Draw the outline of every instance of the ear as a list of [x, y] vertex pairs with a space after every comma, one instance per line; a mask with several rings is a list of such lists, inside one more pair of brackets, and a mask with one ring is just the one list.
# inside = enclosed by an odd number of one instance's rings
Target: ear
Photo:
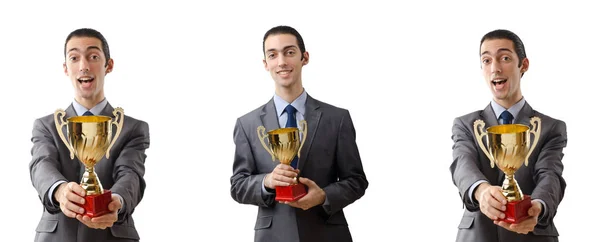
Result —
[[111, 72], [112, 72], [112, 70], [114, 66], [114, 62], [112, 58], [110, 60], [109, 58], [107, 65], [106, 64], [106, 69], [105, 73], [107, 74]]
[[68, 73], [68, 69], [65, 61], [63, 64], [63, 70], [65, 75], [68, 76], [69, 74]]
[[265, 70], [268, 71], [269, 71], [268, 68], [268, 67], [267, 63], [265, 59], [262, 60]]
[[309, 62], [309, 54], [306, 50], [303, 55], [303, 60], [302, 64], [305, 65], [307, 65]]
[[523, 60], [521, 67], [521, 71], [519, 72], [524, 73], [528, 70], [529, 66], [529, 62], [528, 58], [525, 57]]

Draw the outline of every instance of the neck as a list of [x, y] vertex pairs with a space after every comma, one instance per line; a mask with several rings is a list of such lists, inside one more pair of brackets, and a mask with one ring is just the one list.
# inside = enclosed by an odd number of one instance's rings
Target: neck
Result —
[[289, 87], [276, 86], [276, 88], [275, 93], [284, 100], [289, 103], [291, 103], [301, 95], [304, 89], [303, 88], [301, 84], [300, 84]]
[[104, 100], [104, 95], [97, 95], [96, 97], [90, 98], [76, 97], [75, 100], [84, 107], [89, 110]]
[[523, 96], [519, 93], [517, 94], [519, 95], [515, 95], [514, 98], [502, 99], [501, 100], [494, 98], [495, 102], [506, 109], [508, 109], [517, 103], [521, 100]]

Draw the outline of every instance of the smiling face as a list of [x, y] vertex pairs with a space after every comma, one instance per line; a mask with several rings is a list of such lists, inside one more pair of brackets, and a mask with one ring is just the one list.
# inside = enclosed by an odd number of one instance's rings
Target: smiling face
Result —
[[103, 88], [105, 75], [113, 70], [113, 59], [107, 61], [102, 48], [102, 44], [99, 39], [91, 37], [73, 37], [66, 43], [66, 59], [63, 68], [66, 75], [71, 79], [75, 92], [75, 97], [76, 101], [83, 105], [88, 104], [95, 105], [104, 99], [104, 95]]
[[519, 66], [519, 59], [514, 49], [514, 45], [512, 41], [508, 39], [490, 39], [485, 41], [481, 44], [480, 51], [480, 58], [483, 76], [493, 94], [494, 101], [506, 108], [508, 108], [518, 102], [522, 97], [520, 86], [521, 75], [526, 72], [528, 68], [529, 62], [527, 58], [523, 58], [521, 66]]
[[277, 34], [267, 37], [264, 44], [265, 54], [265, 58], [263, 62], [265, 69], [269, 71], [276, 85], [277, 89], [281, 88], [292, 89], [302, 89], [301, 71], [303, 66], [307, 64], [309, 57], [308, 52], [301, 53], [295, 36], [291, 34]]

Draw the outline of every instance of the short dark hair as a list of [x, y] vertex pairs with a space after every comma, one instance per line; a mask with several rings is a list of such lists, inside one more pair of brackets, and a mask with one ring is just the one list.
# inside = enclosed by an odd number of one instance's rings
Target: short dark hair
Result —
[[96, 30], [89, 28], [82, 28], [75, 30], [68, 35], [65, 41], [64, 48], [64, 55], [66, 59], [67, 48], [66, 50], [68, 41], [72, 39], [74, 37], [89, 37], [99, 39], [101, 42], [101, 47], [105, 57], [106, 61], [105, 66], [107, 66], [110, 59], [110, 53], [109, 46], [106, 39], [104, 37], [101, 33]]
[[288, 26], [280, 25], [282, 26], [277, 26], [272, 28], [266, 32], [263, 38], [263, 55], [265, 51], [265, 42], [268, 37], [273, 35], [284, 34], [290, 34], [295, 36], [297, 41], [298, 46], [301, 52], [301, 58], [303, 58], [306, 50], [305, 49], [305, 45], [302, 37], [297, 30], [289, 26]]
[[519, 60], [518, 65], [520, 68], [522, 64], [525, 57], [526, 58], [526, 54], [524, 45], [520, 38], [514, 33], [508, 30], [502, 29], [498, 29], [485, 34], [482, 38], [480, 44], [480, 56], [481, 54], [481, 46], [485, 40], [503, 39], [507, 39], [512, 41], [513, 42], [513, 46], [517, 55]]

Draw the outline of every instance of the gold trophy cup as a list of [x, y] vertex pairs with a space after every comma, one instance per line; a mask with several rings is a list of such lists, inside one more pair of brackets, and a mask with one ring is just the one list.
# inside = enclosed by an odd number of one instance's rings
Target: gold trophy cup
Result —
[[[85, 168], [80, 184], [86, 192], [85, 203], [81, 205], [85, 210], [84, 214], [90, 217], [97, 217], [109, 213], [108, 206], [112, 199], [110, 190], [104, 190], [94, 170], [96, 163], [100, 161], [105, 154], [108, 160], [111, 148], [114, 144], [122, 129], [124, 116], [123, 109], [118, 107], [114, 109], [113, 114], [116, 118], [113, 122], [110, 117], [104, 116], [77, 116], [71, 117], [64, 121], [66, 114], [63, 110], [59, 109], [55, 112], [54, 116], [56, 128], [61, 139], [69, 150], [71, 159], [75, 156], [84, 164]], [[68, 142], [63, 133], [63, 126], [67, 126], [67, 132]], [[112, 138], [112, 124], [116, 125], [116, 133]]]
[[[502, 192], [508, 202], [506, 205], [505, 218], [500, 220], [510, 223], [518, 223], [529, 216], [527, 211], [531, 206], [531, 199], [529, 195], [524, 195], [514, 177], [515, 172], [524, 164], [528, 166], [528, 160], [539, 139], [541, 128], [541, 119], [538, 117], [532, 117], [530, 121], [532, 129], [525, 125], [517, 124], [509, 124], [492, 126], [483, 131], [485, 124], [481, 119], [474, 122], [474, 131], [478, 144], [490, 161], [490, 164], [493, 169], [495, 163], [501, 171], [506, 175], [502, 187]], [[530, 134], [534, 134], [534, 140], [530, 143]], [[485, 135], [487, 146], [484, 144], [482, 139]]]
[[[307, 124], [305, 120], [301, 120], [299, 124], [300, 129], [294, 127], [282, 128], [269, 131], [265, 134], [265, 127], [260, 125], [257, 129], [258, 136], [263, 146], [271, 156], [274, 162], [276, 157], [282, 164], [290, 165], [295, 156], [300, 157], [300, 151], [307, 138], [306, 136], [307, 132]], [[276, 186], [276, 194], [275, 201], [295, 201], [306, 195], [306, 190], [305, 185], [298, 183], [287, 186]], [[265, 138], [268, 138], [269, 146], [265, 143]], [[300, 133], [303, 137], [300, 143]]]

